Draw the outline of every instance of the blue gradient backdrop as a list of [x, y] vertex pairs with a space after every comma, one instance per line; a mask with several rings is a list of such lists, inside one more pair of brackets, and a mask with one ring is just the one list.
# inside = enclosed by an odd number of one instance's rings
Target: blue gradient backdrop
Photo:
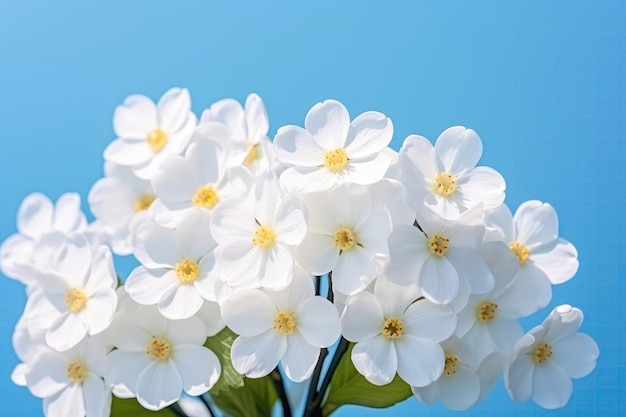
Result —
[[[111, 120], [114, 107], [131, 93], [144, 93], [155, 99], [172, 86], [189, 87], [196, 113], [217, 100], [230, 96], [243, 101], [248, 93], [257, 92], [265, 100], [271, 121], [270, 136], [283, 124], [301, 124], [308, 109], [318, 101], [332, 97], [343, 102], [354, 116], [366, 110], [379, 110], [394, 120], [395, 132], [393, 146], [396, 150], [407, 135], [416, 132], [434, 140], [444, 128], [458, 123], [476, 129], [484, 143], [483, 163], [500, 171], [507, 181], [507, 203], [513, 208], [529, 198], [551, 202], [559, 213], [561, 235], [575, 244], [580, 254], [580, 270], [573, 280], [556, 288], [552, 305], [524, 323], [526, 329], [539, 322], [555, 304], [568, 303], [581, 307], [587, 316], [581, 330], [595, 337], [602, 352], [595, 373], [575, 383], [574, 395], [565, 409], [548, 413], [533, 404], [511, 403], [500, 383], [488, 400], [465, 414], [480, 416], [616, 416], [626, 414], [625, 252], [624, 221], [626, 158], [626, 5], [622, 1], [428, 2], [313, 1], [309, 2], [109, 1], [105, 2], [24, 0], [0, 4], [0, 240], [15, 232], [15, 213], [24, 196], [38, 190], [55, 199], [63, 192], [77, 191], [85, 198], [91, 185], [102, 175], [102, 151], [114, 137]], [[26, 298], [20, 283], [0, 277], [0, 415], [22, 416], [41, 415], [40, 401], [10, 381], [10, 373], [17, 361], [9, 340]], [[453, 415], [441, 406], [428, 407], [411, 398], [395, 408], [393, 415]], [[386, 416], [392, 411], [345, 407], [336, 416]], [[121, 262], [122, 273], [127, 273], [130, 263]]]

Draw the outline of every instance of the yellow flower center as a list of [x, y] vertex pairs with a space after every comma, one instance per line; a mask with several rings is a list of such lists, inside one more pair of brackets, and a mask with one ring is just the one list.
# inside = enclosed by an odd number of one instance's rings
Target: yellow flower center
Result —
[[449, 196], [456, 191], [457, 185], [454, 175], [444, 172], [442, 172], [437, 174], [432, 184], [432, 191], [435, 193], [445, 197]]
[[343, 148], [339, 148], [328, 152], [324, 156], [324, 164], [331, 172], [336, 173], [344, 169], [347, 164], [348, 160], [347, 154]]
[[519, 242], [516, 241], [512, 241], [514, 242], [509, 243], [509, 247], [512, 252], [518, 257], [519, 263], [521, 265], [522, 265], [526, 262], [530, 255], [530, 250], [523, 244]]
[[335, 233], [333, 240], [333, 244], [337, 247], [342, 251], [348, 250], [352, 248], [357, 244], [355, 236], [351, 229], [345, 228], [339, 228]]
[[166, 340], [153, 336], [150, 342], [147, 347], [146, 352], [149, 357], [156, 360], [163, 360], [167, 359], [170, 355], [171, 351], [171, 346]]
[[82, 383], [86, 379], [87, 375], [87, 368], [83, 362], [79, 360], [77, 360], [69, 363], [66, 369], [66, 375], [69, 380], [74, 383]]
[[151, 205], [154, 201], [156, 197], [152, 194], [148, 193], [143, 193], [138, 197], [133, 206], [133, 210], [136, 212], [139, 212], [147, 210]]
[[477, 310], [477, 316], [478, 320], [484, 323], [489, 322], [495, 318], [498, 305], [492, 302], [486, 301], [479, 306]]
[[192, 198], [192, 203], [196, 206], [205, 208], [209, 210], [214, 208], [218, 204], [219, 200], [217, 193], [212, 186], [200, 186], [196, 191], [196, 192]]
[[168, 136], [165, 132], [160, 129], [156, 129], [147, 135], [147, 142], [152, 151], [156, 153], [160, 152], [168, 142]]
[[272, 228], [263, 226], [259, 226], [256, 230], [254, 235], [252, 239], [252, 243], [262, 249], [268, 249], [274, 244], [276, 236]]
[[295, 318], [291, 314], [281, 311], [276, 314], [274, 320], [273, 329], [277, 332], [283, 335], [288, 335], [292, 334], [295, 329], [296, 325]]
[[192, 261], [187, 259], [182, 259], [175, 267], [175, 271], [177, 276], [181, 283], [187, 284], [195, 281], [198, 275], [199, 269], [198, 264]]
[[402, 322], [399, 318], [391, 317], [386, 319], [382, 329], [382, 334], [389, 339], [396, 339], [402, 336], [404, 332], [404, 327]]
[[83, 310], [86, 306], [88, 298], [82, 290], [75, 288], [73, 288], [66, 291], [64, 299], [64, 303], [68, 310], [73, 313], [77, 313]]
[[260, 145], [259, 143], [255, 144], [248, 142], [248, 151], [242, 163], [243, 165], [248, 167], [249, 166], [255, 161], [259, 159], [260, 159], [261, 155]]
[[439, 256], [442, 256], [448, 251], [450, 239], [445, 236], [436, 234], [429, 239], [428, 243], [428, 247], [431, 254]]
[[536, 364], [542, 364], [548, 360], [553, 354], [552, 349], [550, 345], [542, 341], [535, 349], [533, 353], [533, 359]]
[[458, 359], [456, 356], [452, 355], [446, 355], [444, 368], [443, 375], [448, 376], [454, 375], [456, 373], [457, 367]]

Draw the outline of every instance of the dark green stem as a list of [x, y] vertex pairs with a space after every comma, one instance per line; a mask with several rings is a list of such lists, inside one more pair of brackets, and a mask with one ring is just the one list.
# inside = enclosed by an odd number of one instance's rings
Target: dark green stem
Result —
[[211, 405], [207, 399], [204, 395], [200, 395], [199, 397], [202, 402], [209, 413], [212, 417], [216, 416], [215, 412], [212, 409]]
[[187, 415], [177, 403], [174, 403], [167, 407], [167, 408], [178, 417], [188, 417]]
[[270, 377], [273, 383], [281, 401], [283, 409], [283, 417], [292, 417], [291, 407], [288, 400], [280, 371], [276, 368], [271, 372]]

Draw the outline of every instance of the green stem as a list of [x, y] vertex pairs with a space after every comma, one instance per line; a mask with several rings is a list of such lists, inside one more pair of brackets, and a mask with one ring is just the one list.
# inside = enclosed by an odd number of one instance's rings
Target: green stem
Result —
[[271, 372], [270, 377], [281, 400], [282, 405], [283, 409], [283, 417], [292, 417], [291, 407], [288, 400], [280, 371], [276, 368]]

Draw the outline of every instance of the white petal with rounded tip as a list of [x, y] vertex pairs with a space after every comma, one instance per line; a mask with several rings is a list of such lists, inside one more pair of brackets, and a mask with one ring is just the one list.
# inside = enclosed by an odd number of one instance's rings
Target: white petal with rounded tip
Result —
[[515, 358], [511, 364], [504, 370], [504, 380], [506, 388], [511, 399], [517, 402], [523, 402], [531, 397], [533, 390], [533, 377], [535, 368], [530, 357], [527, 355], [522, 355]]
[[502, 204], [495, 208], [484, 211], [484, 216], [486, 227], [494, 227], [502, 234], [502, 238], [507, 244], [515, 239], [515, 235], [513, 221], [513, 216], [510, 210], [506, 204]]
[[20, 281], [26, 283], [29, 279], [30, 274], [26, 271], [24, 271], [23, 264], [30, 264], [33, 250], [33, 241], [17, 233], [6, 238], [0, 245], [0, 266], [4, 274], [9, 277]]
[[174, 345], [184, 345], [188, 344], [193, 345], [202, 345], [206, 340], [207, 335], [203, 324], [200, 319], [194, 316], [186, 319], [180, 320], [166, 321], [167, 329], [167, 339]]
[[506, 186], [504, 178], [498, 172], [491, 168], [487, 167], [477, 167], [471, 169], [457, 179], [457, 191], [462, 194], [464, 199], [469, 200], [471, 203], [468, 208], [480, 202], [484, 204], [484, 209], [490, 209], [498, 207], [505, 199], [505, 191]]
[[400, 225], [395, 227], [389, 237], [389, 260], [386, 267], [385, 276], [390, 280], [400, 285], [410, 285], [418, 282], [419, 275], [427, 256], [425, 252], [425, 248], [426, 242], [423, 233], [415, 227], [407, 225]]
[[571, 378], [581, 378], [589, 374], [595, 367], [599, 352], [598, 346], [594, 340], [588, 335], [581, 333], [576, 333], [566, 338], [562, 339], [551, 345], [553, 353], [552, 360], [566, 372]]
[[258, 95], [253, 93], [248, 95], [245, 104], [245, 117], [248, 130], [249, 139], [258, 135], [267, 135], [269, 128], [269, 123], [266, 109], [262, 100]]
[[113, 123], [115, 132], [120, 138], [139, 139], [145, 139], [148, 133], [157, 128], [158, 124], [157, 108], [153, 102], [146, 96], [135, 94], [127, 97], [122, 105], [117, 106], [114, 112]]
[[326, 100], [326, 101], [318, 103], [311, 108], [307, 114], [305, 120], [305, 128], [315, 139], [318, 144], [327, 151], [331, 151], [340, 148], [344, 147], [350, 124], [350, 117], [346, 108], [339, 102], [335, 100]]
[[368, 286], [375, 277], [377, 270], [376, 264], [371, 254], [366, 250], [359, 246], [355, 246], [349, 250], [343, 252], [339, 257], [334, 268], [333, 275], [333, 283], [336, 289], [340, 292], [347, 295], [351, 295], [362, 290]]
[[152, 332], [145, 328], [137, 325], [131, 321], [115, 320], [107, 332], [106, 335], [108, 343], [115, 346], [119, 349], [126, 351], [144, 353], [145, 349], [152, 337]]
[[198, 312], [196, 316], [200, 319], [205, 326], [207, 334], [207, 337], [211, 337], [215, 335], [221, 331], [226, 325], [222, 319], [219, 305], [217, 302], [209, 301], [205, 301], [201, 308]]
[[555, 210], [550, 204], [535, 200], [531, 200], [523, 203], [519, 206], [513, 217], [516, 231], [516, 239], [523, 244], [532, 248], [533, 245], [550, 242], [558, 237], [558, 219]]
[[288, 345], [284, 355], [280, 361], [287, 377], [294, 382], [302, 382], [310, 377], [315, 367], [318, 358], [321, 350], [317, 347], [311, 346], [303, 336], [296, 332], [287, 337]]
[[35, 357], [33, 361], [28, 368], [25, 377], [28, 388], [32, 394], [40, 398], [50, 397], [65, 388], [69, 383], [66, 374], [66, 358], [57, 352], [53, 352], [48, 349], [41, 349], [39, 355]]
[[298, 246], [294, 249], [294, 256], [298, 263], [308, 272], [320, 276], [327, 273], [333, 269], [339, 256], [339, 252], [338, 248], [334, 246], [332, 237], [331, 236], [314, 233], [309, 233]]
[[56, 248], [53, 257], [50, 261], [49, 265], [53, 271], [64, 278], [68, 285], [80, 288], [84, 286], [86, 281], [92, 259], [92, 249], [87, 240], [83, 235], [76, 234], [66, 236], [61, 246]]
[[457, 321], [455, 313], [450, 307], [429, 302], [425, 300], [420, 300], [410, 305], [402, 317], [404, 324], [406, 334], [422, 338], [429, 339], [440, 342], [451, 336], [455, 329]]
[[181, 284], [168, 289], [161, 298], [158, 303], [159, 310], [164, 317], [173, 320], [179, 320], [188, 318], [196, 314], [201, 307], [204, 301], [193, 285]]
[[172, 156], [162, 164], [152, 177], [152, 186], [156, 194], [169, 209], [176, 209], [184, 206], [191, 207], [193, 204], [191, 200], [199, 186], [203, 185], [194, 173], [193, 168], [189, 161], [179, 156]]
[[43, 402], [43, 408], [45, 415], [50, 416], [79, 417], [85, 416], [85, 407], [83, 395], [83, 387], [79, 384], [70, 384], [65, 389], [51, 397], [45, 398]]
[[264, 272], [263, 267], [263, 257], [260, 249], [254, 245], [251, 241], [235, 241], [224, 247], [220, 253], [218, 266], [221, 280], [231, 286], [236, 287], [258, 286], [261, 277]]
[[172, 359], [181, 375], [183, 384], [183, 390], [188, 394], [192, 396], [202, 395], [212, 388], [219, 378], [221, 373], [221, 365], [216, 355], [204, 346], [182, 345], [175, 348]]
[[155, 269], [172, 267], [178, 263], [182, 257], [179, 249], [176, 243], [174, 230], [160, 226], [150, 219], [143, 213], [138, 213], [131, 225], [131, 231], [134, 235], [133, 242], [133, 254], [146, 268]]
[[304, 300], [298, 308], [296, 312], [297, 328], [308, 343], [316, 348], [327, 347], [333, 344], [339, 337], [341, 333], [341, 322], [337, 311], [333, 304], [324, 298], [315, 296]]
[[396, 284], [384, 277], [378, 277], [374, 285], [374, 294], [378, 299], [382, 309], [384, 317], [399, 317], [403, 315], [408, 307], [418, 299], [421, 295], [416, 284], [412, 285], [404, 286]]
[[356, 159], [350, 160], [346, 168], [343, 170], [347, 172], [345, 180], [341, 182], [354, 182], [363, 185], [370, 185], [382, 179], [389, 167], [392, 161], [391, 157], [387, 153], [381, 152], [365, 158]]
[[149, 270], [141, 265], [133, 270], [125, 282], [124, 287], [132, 299], [139, 304], [148, 305], [156, 304], [162, 299], [165, 294], [181, 284], [173, 270]]
[[411, 387], [412, 393], [422, 402], [431, 406], [437, 399], [439, 391], [437, 382], [423, 387]]
[[52, 324], [46, 333], [46, 342], [53, 348], [59, 351], [65, 351], [77, 345], [87, 334], [87, 330], [84, 324], [76, 314], [67, 312], [58, 317]]
[[445, 256], [438, 257], [439, 256], [427, 256], [419, 273], [419, 285], [425, 297], [434, 302], [442, 304], [448, 304], [457, 296], [459, 289], [459, 280], [458, 273], [456, 269]]
[[434, 147], [439, 165], [439, 171], [455, 174], [460, 174], [476, 166], [482, 154], [482, 143], [478, 135], [472, 129], [468, 129], [462, 126], [455, 126], [447, 129], [441, 133], [436, 142]]
[[322, 166], [324, 163], [324, 155], [326, 151], [315, 141], [309, 132], [297, 126], [290, 126], [280, 127], [274, 139], [274, 149], [277, 159], [284, 164], [311, 167]]
[[237, 334], [248, 337], [253, 337], [271, 329], [278, 310], [267, 295], [259, 290], [244, 290], [233, 295], [221, 304], [221, 313], [223, 318], [228, 327], [232, 329]]
[[137, 390], [137, 381], [139, 376], [148, 366], [152, 361], [146, 354], [145, 351], [137, 352], [128, 352], [121, 349], [111, 351], [107, 356], [107, 363], [105, 376], [105, 380], [109, 386], [111, 386], [115, 395], [120, 397], [120, 393], [132, 393], [132, 396], [136, 396]]
[[142, 371], [137, 380], [137, 401], [144, 407], [150, 410], [159, 410], [177, 401], [180, 397], [183, 387], [183, 383], [182, 378], [173, 361], [169, 360], [153, 361]]
[[273, 248], [262, 253], [262, 263], [260, 279], [260, 284], [267, 289], [280, 290], [286, 287], [292, 281], [293, 259], [291, 250], [288, 246], [281, 242], [276, 242]]
[[159, 113], [159, 125], [165, 130], [171, 132], [175, 132], [182, 128], [187, 122], [190, 116], [191, 106], [191, 101], [188, 89], [172, 88], [165, 93], [159, 100], [157, 106]]
[[545, 273], [530, 263], [527, 263], [519, 268], [518, 272], [510, 286], [504, 290], [497, 300], [499, 308], [499, 312], [507, 317], [515, 319], [527, 316], [546, 306], [551, 301], [552, 289], [550, 282]]
[[104, 160], [120, 165], [138, 167], [147, 164], [153, 156], [153, 153], [150, 149], [146, 141], [128, 141], [120, 139], [116, 139], [108, 145], [104, 152]]
[[347, 298], [345, 305], [345, 309], [341, 318], [343, 336], [348, 340], [352, 342], [360, 342], [369, 340], [380, 334], [385, 320], [382, 309], [378, 300], [373, 294], [365, 291]]
[[470, 285], [472, 294], [482, 294], [492, 290], [495, 284], [494, 278], [488, 266], [478, 251], [472, 248], [464, 247], [453, 247], [446, 253], [446, 257], [454, 266], [460, 279], [467, 281]]
[[398, 365], [398, 360], [394, 343], [382, 335], [380, 335], [372, 339], [362, 342], [357, 343], [352, 350], [351, 357], [353, 363], [358, 372], [362, 374], [368, 381], [375, 385], [385, 385], [391, 382], [395, 376]]
[[552, 284], [560, 284], [565, 282], [575, 275], [579, 266], [579, 262], [577, 258], [578, 254], [574, 246], [569, 242], [559, 237], [556, 241], [549, 245], [543, 245], [539, 248], [532, 250], [530, 260], [535, 265], [545, 273]]
[[254, 220], [254, 212], [249, 200], [245, 200], [240, 198], [221, 203], [213, 212], [211, 218], [211, 233], [213, 237], [220, 245], [224, 245], [241, 240], [251, 240], [258, 226]]
[[269, 374], [277, 365], [286, 352], [287, 346], [287, 338], [271, 329], [254, 337], [246, 337], [240, 336], [233, 343], [231, 351], [231, 358], [234, 368], [240, 373], [252, 378], [258, 378]]
[[104, 287], [97, 290], [89, 296], [87, 307], [81, 314], [81, 317], [87, 329], [87, 333], [90, 335], [94, 335], [99, 333], [106, 329], [110, 324], [117, 305], [117, 293], [111, 288]]
[[298, 199], [290, 197], [285, 197], [278, 208], [275, 219], [276, 225], [276, 231], [280, 239], [289, 245], [298, 245], [303, 239], [307, 230], [307, 223], [301, 202]]
[[[176, 243], [182, 256], [197, 263], [206, 255], [212, 256], [212, 251], [217, 245], [210, 232], [210, 216], [203, 211], [198, 210], [189, 214], [180, 222], [174, 232]], [[200, 272], [209, 272], [203, 270]]]
[[390, 119], [381, 113], [372, 111], [368, 111], [357, 116], [350, 125], [345, 146], [345, 150], [350, 158], [359, 158], [380, 152], [390, 143], [393, 133], [393, 125]]
[[476, 373], [467, 367], [461, 364], [457, 364], [456, 373], [450, 376], [442, 375], [438, 383], [441, 402], [447, 407], [453, 410], [465, 410], [475, 404], [478, 399], [480, 392], [480, 383]]
[[515, 320], [497, 316], [489, 322], [487, 328], [492, 339], [495, 343], [498, 349], [504, 351], [510, 351], [519, 338], [523, 335], [523, 331], [519, 323]]
[[543, 337], [551, 343], [555, 343], [576, 333], [583, 321], [583, 314], [581, 310], [575, 307], [565, 304], [556, 307], [544, 321], [542, 324], [546, 331]]
[[334, 174], [324, 167], [315, 168], [301, 167], [296, 166], [285, 169], [280, 177], [280, 183], [288, 190], [293, 193], [310, 192], [325, 190], [329, 189], [332, 185], [336, 183]]
[[76, 193], [65, 193], [58, 198], [55, 204], [54, 216], [52, 226], [57, 230], [64, 232], [71, 232], [85, 228], [87, 223], [85, 216], [82, 212], [80, 207], [81, 203], [80, 195]]
[[573, 385], [571, 380], [567, 374], [559, 367], [549, 361], [539, 366], [536, 366], [533, 377], [533, 390], [532, 397], [535, 402], [542, 407], [548, 409], [560, 408], [566, 405], [572, 393]]
[[[413, 176], [418, 177], [416, 178], [424, 184], [415, 184], [418, 185], [425, 185], [424, 181], [432, 181], [438, 172], [435, 162], [434, 148], [430, 141], [422, 136], [414, 135], [410, 135], [405, 139], [399, 152], [399, 162], [401, 171], [408, 171]], [[409, 193], [413, 194], [410, 189], [413, 187], [409, 187]]]
[[88, 377], [83, 383], [83, 392], [86, 416], [103, 417], [111, 416], [110, 415], [111, 394], [103, 379], [93, 373], [89, 373]]
[[403, 380], [413, 386], [422, 387], [428, 385], [438, 379], [443, 371], [445, 359], [443, 350], [439, 344], [431, 340], [415, 337], [406, 333], [394, 342], [397, 355], [398, 365], [398, 373]]

